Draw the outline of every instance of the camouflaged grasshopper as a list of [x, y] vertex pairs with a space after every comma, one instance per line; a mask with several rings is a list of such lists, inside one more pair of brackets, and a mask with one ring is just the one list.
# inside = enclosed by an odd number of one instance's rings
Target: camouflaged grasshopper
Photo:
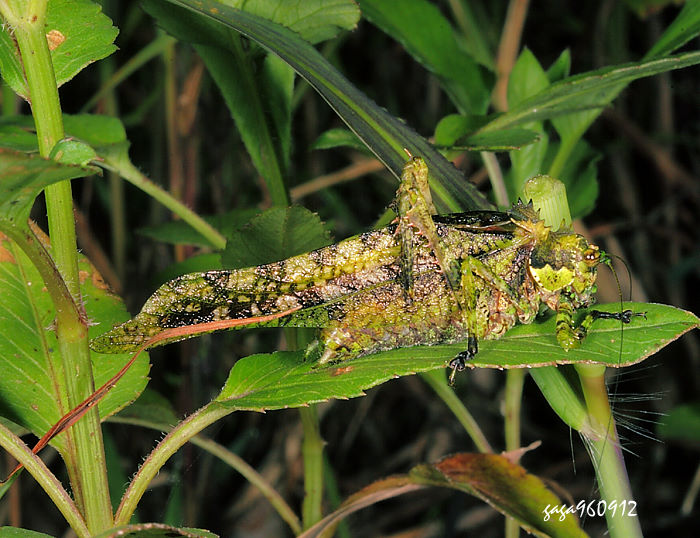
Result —
[[245, 269], [187, 274], [164, 284], [150, 297], [136, 317], [91, 341], [92, 348], [101, 352], [127, 352], [195, 336], [179, 330], [171, 337], [166, 331], [182, 327], [202, 326], [197, 335], [219, 327], [216, 322], [239, 319], [238, 326], [320, 327], [320, 336], [306, 351], [307, 357], [323, 365], [395, 348], [465, 341], [467, 348], [448, 363], [452, 370], [450, 381], [477, 352], [479, 339], [497, 339], [516, 323], [532, 323], [542, 303], [557, 312], [556, 338], [565, 351], [578, 345], [595, 319], [604, 317], [629, 322], [633, 312], [606, 313], [593, 311], [575, 328], [573, 312], [592, 303], [598, 264], [609, 262], [608, 257], [583, 237], [568, 230], [554, 231], [545, 225], [531, 206], [518, 203], [509, 212], [479, 211], [437, 216], [428, 187], [428, 169], [422, 158], [413, 157], [405, 164], [395, 204], [398, 217], [390, 226], [350, 238], [335, 244], [278, 262]]

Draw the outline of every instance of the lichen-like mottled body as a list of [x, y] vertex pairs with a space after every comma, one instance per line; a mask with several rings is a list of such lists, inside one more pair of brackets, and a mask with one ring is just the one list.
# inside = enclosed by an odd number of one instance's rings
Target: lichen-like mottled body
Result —
[[293, 313], [263, 325], [320, 327], [318, 342], [309, 348], [308, 354], [325, 364], [389, 349], [425, 344], [451, 343], [470, 339], [475, 353], [477, 340], [498, 338], [517, 322], [531, 323], [542, 303], [559, 312], [564, 326], [556, 332], [562, 347], [572, 347], [581, 336], [571, 323], [571, 312], [590, 303], [600, 251], [580, 236], [569, 231], [555, 232], [546, 227], [529, 205], [518, 204], [508, 213], [484, 211], [435, 216], [427, 187], [427, 171], [422, 159], [414, 158], [407, 164], [397, 196], [398, 222], [380, 230], [368, 232], [315, 251], [270, 264], [245, 269], [188, 274], [173, 280], [160, 287], [134, 318], [92, 341], [92, 348], [104, 352], [132, 351], [162, 330], [220, 320], [254, 318], [301, 308]]

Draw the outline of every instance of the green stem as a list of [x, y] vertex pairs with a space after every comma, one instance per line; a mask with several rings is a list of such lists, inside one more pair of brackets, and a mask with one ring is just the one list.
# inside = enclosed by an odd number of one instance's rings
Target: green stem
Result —
[[521, 444], [520, 425], [520, 416], [523, 388], [526, 370], [518, 368], [508, 370], [506, 380], [504, 409], [505, 407], [505, 446], [507, 451], [511, 451], [520, 448]]
[[122, 499], [115, 516], [114, 526], [127, 525], [130, 521], [139, 502], [153, 479], [171, 456], [176, 453], [178, 449], [209, 425], [233, 412], [235, 408], [222, 406], [215, 402], [211, 402], [182, 421], [166, 435], [147, 457], [132, 480]]
[[[283, 520], [287, 523], [295, 535], [300, 534], [302, 530], [300, 521], [294, 512], [281, 496], [258, 472], [239, 456], [211, 439], [197, 435], [189, 441], [218, 458], [239, 473], [265, 497], [275, 509]], [[153, 429], [163, 433], [173, 430], [172, 426], [144, 419], [116, 416], [109, 418], [109, 422], [135, 425]]]
[[322, 519], [323, 481], [323, 449], [324, 443], [320, 433], [318, 414], [314, 404], [308, 407], [299, 408], [304, 434], [302, 452], [304, 464], [304, 473], [305, 495], [302, 508], [303, 529], [307, 529]]
[[423, 379], [438, 395], [461, 423], [467, 433], [471, 438], [478, 450], [482, 453], [493, 453], [493, 450], [478, 424], [451, 387], [447, 383], [443, 369], [425, 372], [420, 375]]
[[144, 175], [133, 165], [125, 155], [104, 155], [103, 167], [118, 174], [123, 178], [156, 200], [179, 217], [209, 241], [214, 248], [218, 250], [224, 249], [226, 245], [226, 238], [200, 216]]
[[[601, 499], [607, 508], [605, 513], [609, 532], [612, 537], [638, 537], [642, 536], [638, 517], [629, 515], [629, 510], [618, 509], [613, 511], [611, 506], [619, 506], [624, 501], [627, 508], [633, 497], [612, 414], [605, 384], [605, 366], [578, 364], [574, 367], [578, 375], [585, 403], [586, 419], [583, 423], [584, 428], [577, 428], [587, 443], [596, 473]], [[571, 220], [563, 184], [547, 176], [538, 176], [533, 183], [526, 185], [526, 192], [541, 214], [547, 225], [557, 227], [561, 224], [570, 225]]]
[[[597, 477], [601, 501], [608, 507], [605, 514], [609, 532], [612, 538], [622, 537], [629, 538], [641, 537], [642, 533], [638, 516], [629, 514], [629, 505], [634, 500], [614, 420], [611, 411], [604, 377], [605, 365], [576, 365], [590, 416], [602, 427], [606, 434], [598, 437], [586, 437]], [[611, 510], [614, 501], [619, 508], [624, 500], [626, 509]]]
[[24, 442], [7, 428], [0, 423], [0, 445], [26, 468], [48, 495], [62, 514], [78, 537], [87, 537], [91, 536], [83, 518], [70, 496], [62, 486], [60, 482], [37, 455], [33, 454]]
[[[22, 56], [41, 156], [48, 157], [52, 148], [64, 136], [61, 110], [50, 53], [45, 35], [46, 1], [37, 1], [30, 3], [14, 28], [14, 34]], [[71, 430], [72, 442], [67, 445], [72, 453], [66, 461], [76, 499], [86, 519], [90, 532], [96, 533], [112, 526], [112, 515], [107, 485], [105, 460], [98, 412], [95, 407]], [[70, 181], [63, 181], [47, 187], [45, 194], [54, 261], [69, 291], [79, 305], [80, 298], [76, 240]], [[84, 315], [57, 315], [56, 330], [60, 354], [63, 365], [68, 406], [72, 408], [85, 399], [94, 389], [87, 335], [87, 321]]]

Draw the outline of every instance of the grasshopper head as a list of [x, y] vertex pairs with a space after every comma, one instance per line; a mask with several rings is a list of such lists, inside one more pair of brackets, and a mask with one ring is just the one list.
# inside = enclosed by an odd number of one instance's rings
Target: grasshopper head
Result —
[[587, 305], [590, 301], [590, 296], [595, 290], [596, 266], [603, 261], [602, 254], [597, 245], [591, 244], [582, 236], [571, 232], [552, 232], [533, 249], [530, 257], [529, 270], [530, 274], [541, 289], [554, 293], [561, 291], [568, 292], [576, 304]]

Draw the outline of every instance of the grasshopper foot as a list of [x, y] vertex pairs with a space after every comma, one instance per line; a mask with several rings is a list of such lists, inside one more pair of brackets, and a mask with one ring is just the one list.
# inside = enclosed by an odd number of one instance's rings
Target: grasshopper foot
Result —
[[449, 377], [449, 385], [453, 387], [455, 378], [457, 372], [463, 371], [466, 367], [466, 362], [474, 358], [478, 351], [478, 346], [476, 338], [472, 337], [469, 337], [467, 343], [467, 350], [461, 352], [454, 358], [450, 361], [449, 366], [452, 370]]
[[634, 312], [631, 310], [625, 310], [621, 312], [606, 312], [595, 310], [591, 312], [593, 319], [610, 319], [619, 320], [626, 324], [630, 324], [632, 316], [638, 316], [642, 317], [646, 320], [646, 312]]

